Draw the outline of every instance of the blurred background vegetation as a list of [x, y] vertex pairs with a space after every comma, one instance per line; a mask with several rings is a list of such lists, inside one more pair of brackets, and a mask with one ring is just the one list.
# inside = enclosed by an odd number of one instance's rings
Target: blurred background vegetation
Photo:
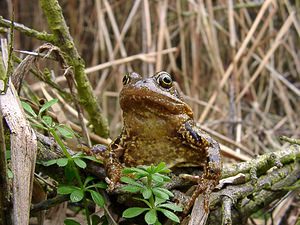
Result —
[[[194, 110], [196, 120], [235, 141], [243, 144], [256, 154], [280, 147], [278, 140], [279, 135], [299, 136], [299, 110], [300, 84], [299, 80], [300, 72], [299, 48], [300, 44], [300, 26], [299, 19], [300, 1], [223, 1], [179, 1], [150, 1], [146, 0], [126, 1], [90, 0], [86, 1], [72, 0], [61, 0], [60, 3], [77, 48], [85, 61], [90, 81], [110, 123], [112, 137], [116, 136], [121, 126], [120, 121], [121, 117], [117, 97], [122, 85], [122, 76], [127, 72], [134, 71], [148, 77], [157, 71], [165, 70], [171, 73]], [[39, 31], [47, 31], [47, 24], [37, 0], [25, 1], [1, 1], [0, 13], [5, 18], [10, 18], [13, 4], [14, 8], [15, 21]], [[43, 43], [33, 38], [15, 31], [14, 49], [32, 51]], [[28, 83], [33, 84], [32, 89], [36, 92], [41, 86], [31, 76], [27, 76]], [[61, 86], [65, 87], [64, 80], [58, 78], [64, 74], [61, 70], [55, 70], [55, 74]], [[98, 64], [100, 69], [95, 68]]]

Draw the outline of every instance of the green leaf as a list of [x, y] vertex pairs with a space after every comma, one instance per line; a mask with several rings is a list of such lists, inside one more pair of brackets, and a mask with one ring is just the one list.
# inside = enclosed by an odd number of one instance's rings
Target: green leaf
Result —
[[58, 131], [63, 137], [71, 139], [72, 138], [75, 136], [73, 131], [72, 131], [68, 128], [67, 130], [67, 127], [60, 125], [61, 126], [57, 126], [56, 128]]
[[96, 156], [88, 156], [84, 155], [83, 157], [82, 155], [82, 158], [87, 159], [91, 161], [103, 164], [103, 162], [95, 157]]
[[65, 219], [64, 222], [65, 225], [82, 225], [80, 223], [72, 219]]
[[56, 160], [56, 164], [60, 167], [65, 167], [68, 163], [68, 158], [60, 158]]
[[180, 221], [178, 217], [172, 212], [168, 210], [160, 208], [156, 209], [160, 211], [165, 215], [165, 216], [175, 222], [179, 223]]
[[38, 128], [44, 130], [48, 130], [48, 128], [42, 125], [38, 124], [31, 124], [32, 127]]
[[147, 188], [143, 190], [142, 193], [144, 199], [149, 199], [152, 195], [152, 190], [149, 188]]
[[83, 169], [86, 168], [87, 164], [81, 159], [79, 158], [75, 158], [74, 161], [77, 166]]
[[144, 202], [149, 208], [152, 208], [152, 206], [149, 201], [146, 200], [141, 198], [134, 197], [133, 199]]
[[84, 153], [80, 151], [75, 154], [71, 156], [73, 157], [71, 158], [80, 158], [84, 156]]
[[161, 162], [156, 166], [155, 171], [157, 173], [170, 173], [171, 171], [172, 170], [168, 169], [165, 162]]
[[49, 108], [53, 105], [58, 102], [58, 99], [53, 99], [49, 101], [44, 104], [39, 111], [39, 114], [38, 115], [40, 116], [42, 112], [43, 112]]
[[13, 172], [9, 169], [7, 169], [7, 177], [10, 179], [14, 178], [13, 177]]
[[91, 181], [95, 179], [95, 177], [89, 176], [85, 179], [83, 187], [84, 186], [85, 186]]
[[97, 215], [95, 214], [91, 216], [92, 224], [93, 225], [97, 225], [102, 224], [102, 225], [104, 224], [100, 222], [102, 222], [102, 219]]
[[70, 200], [73, 202], [78, 202], [82, 200], [84, 196], [84, 192], [81, 190], [76, 190], [72, 192], [70, 196]]
[[157, 173], [152, 175], [153, 180], [157, 181], [158, 182], [163, 182], [167, 181], [167, 182], [171, 180], [171, 178], [165, 175], [159, 174]]
[[158, 205], [158, 207], [162, 207], [170, 209], [176, 212], [176, 211], [181, 212], [183, 210], [182, 207], [179, 206], [174, 203], [164, 203], [166, 204], [162, 204]]
[[49, 127], [53, 127], [53, 121], [51, 117], [49, 116], [43, 116], [42, 119], [46, 125], [47, 124]]
[[86, 189], [97, 188], [106, 189], [107, 188], [107, 184], [101, 181], [97, 183], [86, 187]]
[[75, 186], [62, 185], [64, 186], [59, 186], [57, 190], [57, 193], [63, 195], [67, 194], [71, 194], [73, 192], [77, 190], [80, 190], [80, 188]]
[[53, 165], [57, 163], [57, 159], [52, 159], [54, 160], [45, 161], [41, 161], [42, 165], [45, 166], [49, 166]]
[[136, 186], [143, 187], [143, 185], [137, 182], [133, 179], [129, 177], [121, 177], [121, 179], [120, 180], [124, 183], [130, 184]]
[[123, 212], [122, 217], [125, 218], [132, 218], [137, 216], [150, 209], [146, 208], [136, 207], [132, 207], [127, 209]]
[[22, 106], [27, 113], [28, 113], [35, 118], [37, 117], [37, 115], [29, 104], [23, 101], [21, 101]]
[[157, 217], [156, 210], [154, 209], [152, 209], [148, 211], [145, 215], [145, 217], [144, 217], [147, 224], [153, 224], [157, 221]]
[[136, 193], [141, 191], [142, 189], [141, 187], [133, 185], [127, 185], [122, 187], [121, 186], [121, 190], [132, 193]]
[[64, 172], [67, 182], [72, 182], [74, 178], [76, 175], [74, 169], [72, 165], [72, 163], [68, 163], [67, 166], [64, 167]]
[[159, 187], [155, 188], [155, 189], [165, 193], [166, 194], [171, 197], [174, 197], [174, 194], [170, 191], [166, 189], [161, 187]]
[[88, 190], [91, 194], [91, 196], [93, 200], [99, 207], [103, 207], [105, 203], [103, 198], [102, 195], [97, 192], [92, 190]]
[[148, 172], [142, 169], [138, 168], [124, 168], [122, 171], [123, 174], [137, 173], [137, 174], [145, 176], [148, 176], [149, 174]]
[[8, 160], [11, 159], [11, 151], [10, 150], [6, 150], [5, 156], [7, 161]]
[[150, 174], [154, 174], [155, 173], [155, 169], [154, 165], [150, 165], [150, 166], [143, 167], [145, 170], [146, 168], [146, 171]]
[[158, 188], [153, 188], [152, 190], [154, 195], [160, 198], [167, 200], [169, 199], [169, 195], [167, 194], [163, 191], [162, 191]]
[[157, 206], [162, 203], [166, 202], [166, 199], [158, 198], [160, 197], [155, 196], [155, 206]]
[[164, 180], [162, 177], [157, 174], [153, 174], [152, 177], [153, 180], [159, 183], [162, 183]]

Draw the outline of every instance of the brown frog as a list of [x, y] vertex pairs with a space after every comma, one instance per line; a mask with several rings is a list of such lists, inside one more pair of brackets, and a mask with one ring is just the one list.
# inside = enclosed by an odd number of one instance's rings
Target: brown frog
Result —
[[175, 87], [171, 77], [167, 72], [162, 71], [148, 78], [143, 79], [138, 73], [131, 73], [124, 76], [123, 81], [124, 86], [120, 94], [120, 105], [123, 111], [123, 117], [124, 125], [121, 134], [109, 147], [109, 157], [105, 161], [105, 165], [107, 170], [107, 174], [110, 179], [110, 185], [111, 189], [120, 178], [120, 172], [123, 167], [122, 164], [128, 167], [143, 165], [157, 164], [164, 161], [170, 169], [177, 167], [201, 166], [204, 170], [203, 176], [197, 177], [198, 183], [198, 187], [194, 195], [194, 199], [202, 192], [209, 194], [218, 182], [220, 177], [221, 163], [218, 143], [202, 130], [197, 125], [193, 119], [193, 113], [191, 108], [183, 101]]

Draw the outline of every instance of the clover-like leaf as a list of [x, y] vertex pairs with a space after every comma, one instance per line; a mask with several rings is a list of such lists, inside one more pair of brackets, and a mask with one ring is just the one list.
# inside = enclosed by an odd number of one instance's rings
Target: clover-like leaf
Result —
[[169, 195], [163, 191], [158, 188], [153, 188], [152, 190], [154, 195], [160, 198], [167, 200], [169, 199]]
[[142, 189], [143, 188], [138, 186], [132, 185], [128, 185], [121, 187], [121, 190], [132, 193], [136, 193], [141, 191]]
[[80, 190], [80, 188], [75, 186], [67, 185], [61, 185], [63, 186], [59, 186], [57, 190], [57, 193], [60, 194], [64, 195], [66, 194], [70, 194], [75, 191], [78, 190]]
[[95, 184], [93, 184], [91, 185], [86, 187], [86, 189], [97, 188], [106, 189], [107, 188], [107, 184], [104, 182], [101, 181]]
[[160, 211], [165, 215], [165, 216], [175, 222], [179, 223], [180, 221], [179, 219], [176, 215], [176, 214], [168, 210], [160, 208], [156, 209]]
[[53, 105], [57, 103], [58, 101], [58, 99], [53, 99], [49, 101], [44, 104], [39, 111], [39, 115], [38, 113], [39, 117], [42, 113], [43, 112], [49, 108]]
[[80, 223], [72, 219], [68, 219], [70, 218], [66, 219], [65, 218], [64, 223], [66, 225], [82, 225]]
[[99, 207], [103, 207], [105, 203], [103, 198], [101, 194], [95, 191], [91, 190], [88, 191], [91, 193], [91, 196], [93, 200]]
[[182, 211], [182, 207], [179, 206], [174, 203], [166, 203], [158, 205], [158, 207], [161, 207], [170, 209], [176, 212], [176, 211], [180, 212]]
[[132, 218], [137, 216], [150, 209], [146, 208], [136, 207], [132, 207], [127, 209], [122, 213], [122, 217], [125, 218]]
[[174, 194], [172, 192], [165, 188], [160, 187], [156, 187], [155, 189], [165, 193], [166, 194], [170, 197], [174, 197]]
[[146, 171], [142, 169], [142, 167], [138, 168], [124, 168], [122, 171], [123, 174], [137, 173], [135, 174], [140, 177], [147, 176], [150, 174]]
[[56, 164], [60, 167], [65, 167], [68, 163], [68, 158], [60, 158], [56, 160]]
[[145, 217], [144, 217], [147, 224], [154, 224], [157, 220], [157, 214], [155, 209], [150, 209], [145, 215]]
[[46, 125], [47, 123], [47, 126], [52, 127], [53, 125], [53, 121], [51, 117], [49, 116], [43, 116], [42, 119], [43, 120]]
[[75, 164], [79, 167], [83, 169], [85, 169], [87, 165], [83, 160], [79, 158], [75, 158], [74, 161]]
[[90, 182], [95, 179], [95, 177], [90, 176], [86, 177], [86, 178], [84, 182], [83, 186], [85, 186]]
[[71, 139], [72, 138], [75, 136], [73, 131], [69, 128], [65, 127], [67, 126], [59, 125], [61, 126], [57, 126], [56, 128], [58, 131], [63, 137]]
[[144, 199], [149, 199], [150, 198], [152, 194], [152, 190], [149, 188], [147, 188], [143, 190], [142, 193]]
[[152, 179], [158, 182], [167, 182], [171, 180], [171, 178], [165, 175], [157, 173], [156, 173], [152, 175]]
[[29, 104], [23, 101], [21, 101], [22, 106], [25, 111], [35, 118], [37, 117], [37, 115]]
[[45, 161], [41, 161], [41, 164], [44, 166], [49, 166], [53, 165], [57, 163], [57, 159], [53, 159], [51, 160]]
[[78, 202], [82, 200], [84, 196], [84, 192], [83, 191], [79, 189], [80, 190], [76, 190], [72, 192], [70, 196], [70, 200], [73, 202]]
[[158, 173], [170, 173], [171, 171], [172, 170], [168, 169], [165, 162], [160, 162], [155, 168], [155, 172]]
[[129, 177], [121, 177], [120, 181], [121, 180], [124, 184], [125, 183], [141, 187], [143, 187], [143, 185], [137, 182], [133, 179]]
[[155, 206], [157, 206], [161, 204], [166, 202], [168, 200], [160, 198], [156, 196], [155, 197]]

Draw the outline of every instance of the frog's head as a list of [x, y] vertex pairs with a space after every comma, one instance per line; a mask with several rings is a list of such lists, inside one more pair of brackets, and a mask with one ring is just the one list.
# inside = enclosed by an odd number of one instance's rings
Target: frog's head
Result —
[[179, 115], [183, 115], [192, 118], [193, 114], [192, 110], [189, 105], [186, 104], [181, 97], [178, 91], [175, 87], [171, 75], [164, 71], [161, 71], [152, 76], [147, 78], [143, 78], [138, 74], [133, 72], [125, 75], [123, 79], [123, 88], [120, 94], [120, 103], [122, 110], [126, 113], [135, 112], [141, 114], [142, 111], [147, 115], [153, 115], [153, 114], [161, 116]]

